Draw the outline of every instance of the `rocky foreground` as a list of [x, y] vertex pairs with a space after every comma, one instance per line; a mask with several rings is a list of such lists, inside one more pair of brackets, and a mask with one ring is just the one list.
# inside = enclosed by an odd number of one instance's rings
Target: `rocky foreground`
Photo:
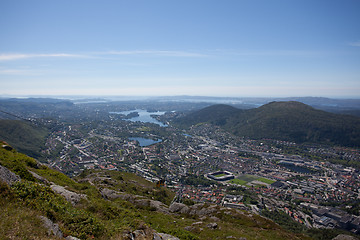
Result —
[[[95, 170], [83, 172], [75, 179], [71, 179], [66, 176], [43, 165], [33, 159], [18, 153], [10, 147], [1, 147], [0, 152], [0, 205], [3, 210], [0, 214], [0, 239], [129, 239], [136, 240], [147, 239], [151, 240], [206, 239], [312, 239], [304, 234], [296, 234], [286, 231], [272, 221], [245, 211], [227, 208], [221, 206], [202, 203], [187, 205], [182, 203], [172, 202], [175, 194], [164, 187], [157, 187], [152, 183], [131, 173], [112, 171]], [[335, 239], [351, 239], [350, 236], [339, 236]]]

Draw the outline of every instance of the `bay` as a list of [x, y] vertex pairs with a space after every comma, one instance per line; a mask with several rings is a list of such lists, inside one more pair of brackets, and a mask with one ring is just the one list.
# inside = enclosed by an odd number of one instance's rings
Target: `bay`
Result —
[[136, 141], [138, 141], [140, 146], [143, 147], [149, 146], [156, 143], [162, 142], [162, 139], [155, 140], [146, 138], [138, 137], [130, 137], [129, 140]]
[[159, 112], [161, 111], [155, 112], [149, 112], [146, 110], [141, 109], [137, 109], [135, 110], [126, 111], [118, 112], [110, 112], [110, 114], [120, 114], [125, 115], [127, 116], [128, 114], [137, 112], [139, 116], [133, 117], [129, 119], [123, 119], [126, 120], [134, 122], [138, 122], [136, 121], [147, 123], [152, 123], [157, 124], [162, 127], [166, 127], [167, 125], [157, 120], [150, 115], [162, 115], [166, 113], [164, 112]]

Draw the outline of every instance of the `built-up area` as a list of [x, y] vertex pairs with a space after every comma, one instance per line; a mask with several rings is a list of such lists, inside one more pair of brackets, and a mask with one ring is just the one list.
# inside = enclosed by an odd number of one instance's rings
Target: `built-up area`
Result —
[[[64, 124], [63, 127], [54, 131], [48, 139], [44, 153], [50, 166], [73, 176], [86, 169], [104, 169], [134, 172], [153, 182], [165, 179], [167, 186], [172, 188], [177, 192], [176, 201], [219, 203], [224, 206], [252, 211], [259, 214], [264, 210], [271, 211], [282, 211], [290, 216], [296, 221], [309, 227], [322, 228], [341, 228], [360, 234], [360, 172], [357, 168], [331, 163], [326, 159], [340, 159], [346, 161], [360, 161], [360, 150], [345, 148], [335, 148], [311, 145], [296, 154], [291, 153], [291, 149], [299, 149], [295, 143], [272, 140], [253, 140], [236, 137], [208, 124], [200, 124], [192, 127], [185, 132], [174, 127], [169, 122], [167, 127], [162, 127], [157, 124], [126, 121], [110, 117], [110, 120], [93, 123]], [[153, 140], [155, 144], [143, 144], [142, 139]]]

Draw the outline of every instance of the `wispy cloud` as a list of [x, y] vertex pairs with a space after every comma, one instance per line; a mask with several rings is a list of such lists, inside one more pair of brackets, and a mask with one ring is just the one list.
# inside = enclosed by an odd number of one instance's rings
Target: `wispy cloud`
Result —
[[205, 54], [193, 52], [183, 51], [177, 51], [157, 50], [135, 50], [133, 51], [112, 51], [106, 52], [103, 54], [118, 55], [153, 55], [160, 56], [179, 57], [203, 57], [208, 56]]
[[0, 54], [0, 61], [7, 61], [23, 59], [32, 58], [47, 58], [51, 57], [56, 58], [60, 57], [65, 58], [63, 57], [72, 58], [77, 57], [77, 58], [81, 57], [81, 58], [85, 57], [89, 57], [90, 56], [76, 54], [58, 53], [55, 53], [51, 54]]
[[360, 41], [355, 41], [357, 42], [352, 42], [348, 43], [348, 45], [358, 47], [360, 47]]
[[252, 57], [263, 56], [271, 56], [269, 57], [276, 56], [280, 56], [301, 57], [314, 56], [318, 56], [323, 55], [329, 53], [317, 51], [301, 50], [280, 50], [282, 49], [276, 50], [245, 50], [233, 49], [235, 50], [229, 49], [219, 49], [212, 52], [217, 55], [223, 55], [244, 56], [248, 56]]
[[14, 75], [35, 76], [39, 76], [44, 74], [44, 71], [35, 70], [27, 69], [0, 69], [0, 75]]
[[117, 55], [142, 55], [155, 56], [178, 57], [204, 57], [208, 55], [200, 53], [185, 51], [178, 51], [156, 50], [130, 50], [128, 51], [116, 51], [100, 52], [96, 52], [84, 54], [77, 54], [61, 53], [39, 54], [25, 54], [21, 53], [7, 54], [0, 54], [0, 61], [8, 61], [24, 59], [33, 58], [96, 58], [100, 56]]

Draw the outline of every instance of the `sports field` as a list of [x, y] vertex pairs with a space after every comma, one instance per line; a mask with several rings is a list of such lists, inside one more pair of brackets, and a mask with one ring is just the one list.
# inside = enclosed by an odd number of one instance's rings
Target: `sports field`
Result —
[[[262, 177], [257, 176], [248, 174], [243, 174], [245, 175], [241, 175], [236, 178], [229, 181], [229, 183], [231, 183], [239, 185], [246, 185], [251, 182], [254, 181], [262, 182], [266, 184], [271, 184], [275, 182], [274, 180], [269, 179]], [[255, 183], [254, 183], [254, 185], [260, 185]]]
[[233, 179], [228, 182], [231, 183], [239, 185], [246, 185], [247, 183], [248, 182], [238, 179]]
[[220, 174], [214, 175], [214, 176], [219, 178], [220, 177], [226, 176], [227, 174], [222, 173]]

